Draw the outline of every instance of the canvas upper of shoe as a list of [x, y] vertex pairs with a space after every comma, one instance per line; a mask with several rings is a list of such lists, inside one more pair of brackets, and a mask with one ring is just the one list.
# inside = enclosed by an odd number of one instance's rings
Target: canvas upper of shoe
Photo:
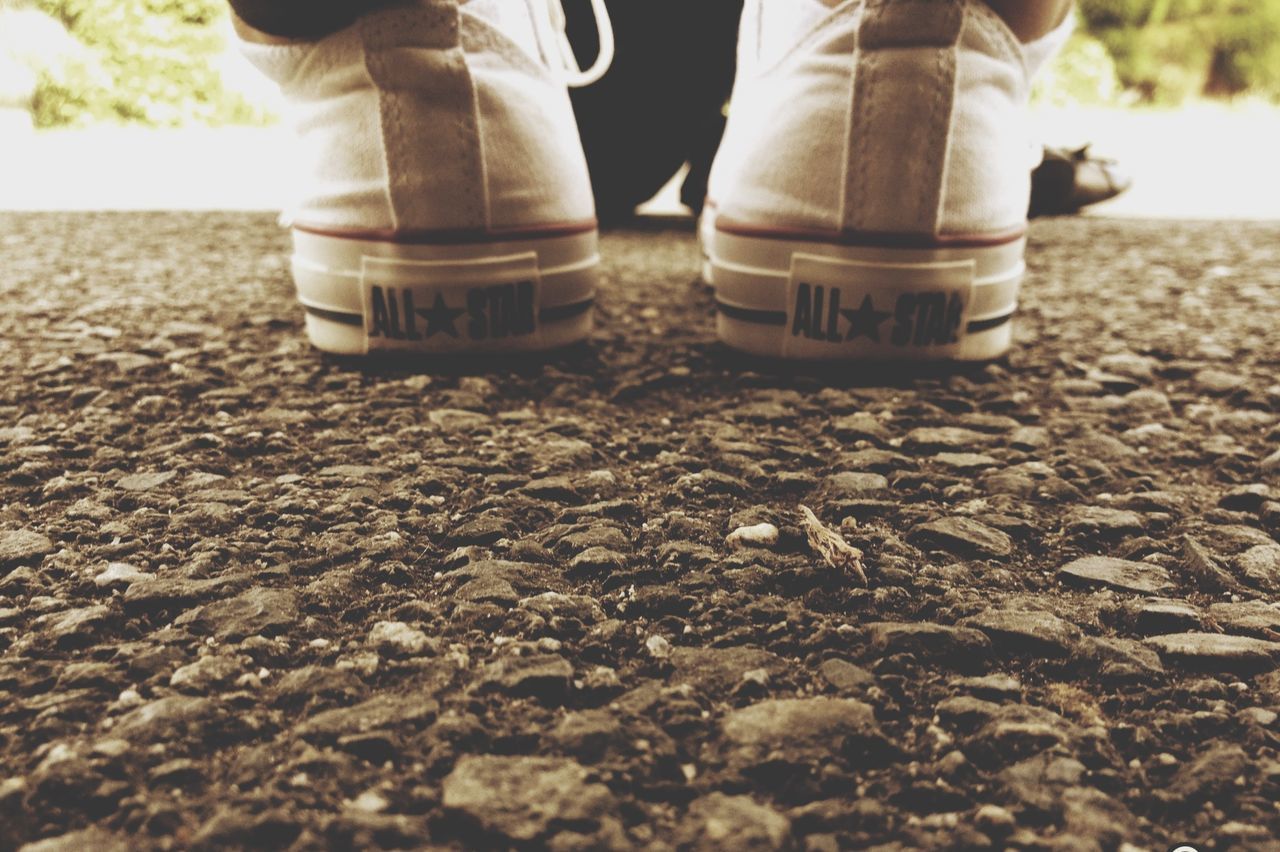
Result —
[[795, 46], [808, 34], [830, 16], [832, 9], [831, 4], [825, 0], [796, 0], [786, 4], [749, 2], [745, 4], [739, 34], [737, 57], [738, 79], [750, 78], [778, 60]]
[[1024, 223], [1033, 156], [1040, 148], [1031, 144], [1026, 105], [1031, 74], [1071, 32], [1069, 22], [1039, 42], [1022, 46], [994, 12], [977, 0], [948, 0], [843, 2], [830, 9], [815, 0], [748, 0], [740, 40], [741, 58], [725, 135], [710, 177], [709, 198], [720, 217], [757, 226], [818, 231], [908, 234], [989, 234], [1016, 229]]
[[[555, 16], [560, 0], [422, 0], [369, 13], [350, 26], [318, 41], [277, 45], [242, 43], [243, 52], [286, 94], [288, 118], [297, 130], [301, 195], [288, 213], [295, 225], [314, 229], [394, 235], [444, 231], [502, 232], [593, 221], [594, 211], [587, 170], [565, 84], [589, 77], [567, 61], [563, 48], [563, 19]], [[602, 19], [602, 63], [608, 62], [607, 18]]]

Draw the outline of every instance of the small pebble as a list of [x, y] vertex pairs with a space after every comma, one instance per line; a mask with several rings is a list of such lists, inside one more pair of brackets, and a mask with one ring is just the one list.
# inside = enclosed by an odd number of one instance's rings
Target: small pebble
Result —
[[375, 790], [367, 790], [349, 803], [350, 810], [373, 814], [385, 812], [390, 804], [387, 799]]
[[148, 578], [148, 574], [133, 566], [126, 563], [113, 562], [94, 577], [94, 584], [100, 588], [118, 585], [127, 586], [138, 580]]
[[729, 534], [726, 539], [726, 543], [731, 547], [768, 547], [776, 544], [779, 538], [779, 529], [771, 523], [764, 522], [759, 524], [739, 527]]
[[667, 658], [672, 654], [672, 649], [668, 640], [659, 635], [653, 635], [647, 639], [645, 645], [650, 655], [656, 659], [662, 660]]

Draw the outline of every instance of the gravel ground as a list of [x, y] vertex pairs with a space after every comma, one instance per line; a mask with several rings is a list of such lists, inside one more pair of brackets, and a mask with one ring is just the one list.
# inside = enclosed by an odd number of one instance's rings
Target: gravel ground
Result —
[[[272, 848], [831, 849], [1274, 849], [1280, 837], [1280, 544], [1280, 226], [1054, 220], [1035, 223], [1017, 351], [1001, 362], [964, 370], [854, 368], [788, 371], [720, 349], [689, 233], [655, 230], [608, 234], [599, 327], [591, 344], [544, 359], [446, 365], [354, 362], [317, 355], [303, 340], [285, 264], [286, 239], [268, 215], [192, 214], [0, 214], [0, 369], [0, 849], [65, 850]], [[805, 525], [800, 505], [811, 507], [828, 537]]]

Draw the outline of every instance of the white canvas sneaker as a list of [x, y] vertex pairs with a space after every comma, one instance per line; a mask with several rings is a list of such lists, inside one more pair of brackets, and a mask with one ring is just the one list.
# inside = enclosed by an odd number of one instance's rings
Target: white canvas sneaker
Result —
[[418, 0], [369, 13], [348, 27], [319, 41], [276, 45], [241, 42], [246, 56], [282, 88], [299, 141], [302, 195], [289, 213], [294, 241], [293, 273], [311, 341], [322, 350], [351, 354], [375, 352], [504, 352], [548, 349], [581, 340], [590, 334], [598, 260], [596, 223], [588, 173], [566, 87], [591, 82], [607, 69], [613, 42], [602, 0], [593, 0], [603, 50], [590, 71], [580, 72], [566, 41], [560, 0]]
[[1034, 43], [1022, 45], [993, 11], [977, 0], [873, 0], [837, 3], [818, 0], [747, 0], [740, 35], [738, 72], [725, 136], [714, 165], [701, 230], [708, 282], [716, 288], [718, 336], [730, 346], [760, 355], [802, 359], [976, 360], [994, 358], [1008, 349], [1023, 264], [1029, 174], [1041, 149], [1031, 141], [1026, 105], [1031, 74], [1067, 36], [1070, 23]]

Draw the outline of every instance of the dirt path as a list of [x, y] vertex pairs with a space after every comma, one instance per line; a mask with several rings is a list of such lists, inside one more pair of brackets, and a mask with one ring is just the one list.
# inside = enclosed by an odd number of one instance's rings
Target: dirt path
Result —
[[[1280, 227], [1065, 220], [1036, 223], [1017, 351], [1000, 364], [954, 372], [863, 369], [784, 374], [717, 348], [690, 234], [640, 231], [608, 235], [599, 329], [591, 345], [544, 361], [488, 362], [448, 372], [322, 358], [303, 343], [284, 260], [285, 240], [268, 215], [0, 214], [0, 690], [0, 849], [64, 850], [366, 847], [1056, 849], [1276, 848], [1280, 797], [1280, 544]], [[864, 553], [867, 588], [815, 558], [800, 526], [800, 503]], [[764, 521], [781, 528], [774, 545], [731, 547], [728, 533]]]

